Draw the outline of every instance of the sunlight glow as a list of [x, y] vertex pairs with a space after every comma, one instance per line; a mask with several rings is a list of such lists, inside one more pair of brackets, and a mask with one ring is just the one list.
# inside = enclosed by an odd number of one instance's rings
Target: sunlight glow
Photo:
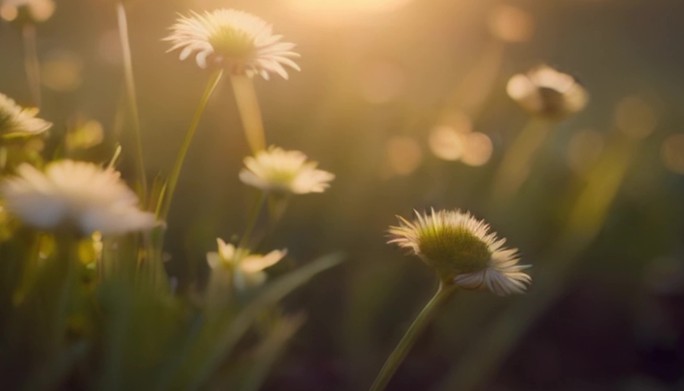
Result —
[[389, 12], [396, 10], [412, 1], [410, 0], [289, 0], [290, 5], [299, 11], [315, 14], [327, 14], [331, 16], [340, 16], [340, 14], [349, 16], [360, 14], [367, 14]]

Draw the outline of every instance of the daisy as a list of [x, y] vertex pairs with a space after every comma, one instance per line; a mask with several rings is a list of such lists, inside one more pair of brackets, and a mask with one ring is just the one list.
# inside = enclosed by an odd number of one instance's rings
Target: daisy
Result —
[[541, 65], [524, 74], [514, 75], [507, 84], [507, 94], [525, 110], [531, 114], [552, 119], [563, 119], [582, 110], [588, 102], [588, 94], [582, 85], [573, 77], [545, 65]]
[[235, 247], [234, 245], [225, 243], [222, 239], [217, 239], [218, 247], [218, 252], [211, 252], [207, 253], [207, 261], [212, 270], [227, 270], [233, 272], [233, 281], [235, 285], [239, 290], [244, 290], [247, 286], [251, 287], [258, 286], [264, 283], [266, 279], [265, 269], [274, 265], [284, 258], [286, 254], [286, 250], [274, 250], [265, 255], [251, 254], [249, 250]]
[[12, 139], [12, 138], [33, 136], [41, 134], [47, 131], [53, 124], [37, 117], [38, 110], [34, 108], [23, 108], [19, 106], [11, 99], [5, 95], [0, 93], [0, 139]]
[[255, 156], [246, 157], [244, 161], [246, 167], [240, 172], [239, 177], [243, 183], [268, 191], [287, 192], [297, 194], [320, 193], [329, 187], [329, 182], [335, 178], [334, 174], [316, 168], [318, 163], [311, 161], [307, 161], [306, 155], [298, 151], [286, 151], [278, 147], [271, 147], [268, 149], [257, 152]]
[[48, 164], [43, 172], [27, 164], [20, 165], [17, 170], [17, 176], [5, 179], [0, 184], [0, 193], [5, 200], [7, 209], [25, 223], [34, 227], [47, 230], [61, 228], [76, 229], [82, 234], [87, 235], [97, 232], [104, 234], [121, 234], [131, 231], [150, 229], [158, 224], [154, 214], [142, 211], [137, 207], [138, 199], [131, 189], [120, 179], [120, 174], [112, 169], [103, 169], [92, 163], [63, 160]]
[[205, 68], [209, 65], [218, 65], [226, 68], [235, 74], [259, 75], [268, 80], [270, 73], [276, 73], [287, 80], [288, 76], [285, 66], [299, 70], [299, 66], [290, 59], [300, 56], [291, 50], [296, 46], [288, 42], [281, 42], [282, 36], [273, 34], [271, 25], [258, 17], [245, 12], [232, 9], [220, 9], [212, 12], [205, 11], [202, 15], [194, 11], [188, 16], [181, 15], [177, 21], [171, 28], [172, 32], [165, 40], [171, 42], [172, 46], [168, 51], [180, 50], [180, 59], [184, 60], [194, 54], [198, 66]]
[[400, 226], [389, 227], [390, 242], [409, 250], [435, 269], [444, 283], [454, 285], [466, 289], [478, 289], [485, 288], [498, 295], [508, 295], [512, 293], [523, 293], [532, 278], [522, 271], [529, 265], [518, 265], [517, 249], [504, 248], [505, 239], [499, 239], [484, 221], [478, 220], [469, 213], [464, 213], [458, 210], [452, 211], [443, 210], [438, 212], [432, 211], [431, 215], [415, 212], [416, 218], [412, 223], [400, 217]]

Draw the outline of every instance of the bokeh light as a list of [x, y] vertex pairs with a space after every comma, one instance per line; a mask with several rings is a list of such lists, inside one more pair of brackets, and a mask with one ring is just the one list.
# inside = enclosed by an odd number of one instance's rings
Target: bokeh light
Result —
[[428, 144], [432, 153], [438, 158], [449, 161], [456, 161], [460, 159], [464, 153], [465, 145], [464, 137], [465, 132], [457, 130], [450, 126], [438, 126], [433, 129], [430, 134], [428, 140]]
[[666, 168], [675, 173], [684, 175], [684, 133], [677, 133], [668, 136], [663, 142], [661, 148], [661, 159]]
[[508, 5], [498, 5], [491, 11], [488, 22], [492, 35], [505, 42], [516, 42], [516, 43], [528, 41], [533, 37], [535, 26], [533, 17], [527, 12], [519, 8]]
[[493, 144], [490, 137], [484, 133], [476, 132], [464, 134], [464, 148], [461, 161], [467, 165], [477, 167], [485, 165], [491, 158], [493, 150]]
[[81, 59], [74, 53], [66, 51], [56, 51], [46, 55], [41, 65], [41, 72], [42, 82], [46, 87], [55, 91], [65, 92], [72, 91], [78, 88], [82, 84], [83, 63]]
[[617, 128], [629, 136], [639, 140], [649, 135], [655, 130], [657, 123], [657, 117], [652, 106], [639, 96], [629, 96], [622, 99], [618, 104], [615, 111], [615, 123]]
[[408, 175], [414, 172], [420, 165], [423, 159], [423, 153], [421, 148], [417, 141], [412, 138], [404, 136], [395, 136], [387, 141], [385, 155], [386, 159], [386, 163], [391, 175]]

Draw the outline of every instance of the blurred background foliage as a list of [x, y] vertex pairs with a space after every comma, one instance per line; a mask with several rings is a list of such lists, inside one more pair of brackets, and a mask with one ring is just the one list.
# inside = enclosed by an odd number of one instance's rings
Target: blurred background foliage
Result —
[[[528, 295], [502, 299], [483, 293], [463, 293], [447, 308], [404, 364], [389, 389], [586, 390], [666, 390], [684, 387], [684, 115], [681, 109], [684, 57], [680, 41], [684, 3], [677, 0], [558, 0], [554, 1], [436, 0], [314, 1], [132, 0], [126, 1], [148, 175], [167, 174], [208, 76], [190, 61], [180, 62], [161, 40], [179, 12], [227, 7], [243, 9], [269, 21], [300, 51], [302, 72], [291, 74], [290, 80], [257, 81], [269, 143], [302, 151], [338, 176], [329, 192], [294, 199], [275, 233], [268, 235], [262, 250], [286, 247], [296, 259], [308, 259], [333, 250], [344, 250], [349, 260], [333, 272], [323, 275], [287, 300], [293, 308], [306, 310], [306, 322], [266, 382], [266, 390], [345, 390], [366, 388], [408, 323], [436, 287], [430, 269], [386, 244], [385, 230], [399, 216], [430, 207], [466, 209], [487, 220], [531, 264], [534, 283]], [[56, 14], [37, 28], [43, 87], [42, 117], [54, 122], [54, 138], [84, 125], [105, 142], [71, 157], [108, 161], [117, 140], [123, 140], [122, 172], [133, 175], [135, 158], [124, 115], [121, 61], [114, 5], [106, 0], [58, 0]], [[183, 293], [201, 289], [207, 278], [205, 252], [214, 250], [216, 237], [229, 238], [245, 228], [248, 207], [256, 194], [239, 183], [237, 172], [248, 152], [228, 83], [213, 98], [190, 151], [169, 221], [167, 269]], [[530, 118], [505, 93], [508, 78], [543, 62], [576, 76], [590, 92], [590, 103], [583, 112], [555, 126], [532, 164], [528, 179], [516, 193], [502, 198], [490, 193], [501, 156]], [[26, 106], [32, 102], [23, 74], [21, 35], [12, 25], [0, 24], [0, 90]], [[269, 273], [291, 267], [284, 263]]]

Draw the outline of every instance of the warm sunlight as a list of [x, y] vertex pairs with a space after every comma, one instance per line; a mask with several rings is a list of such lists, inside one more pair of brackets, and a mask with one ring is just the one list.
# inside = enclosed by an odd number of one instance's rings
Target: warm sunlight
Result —
[[331, 16], [352, 16], [362, 14], [380, 13], [394, 11], [407, 4], [413, 0], [288, 0], [292, 7], [300, 11], [309, 12], [315, 14], [321, 14]]

